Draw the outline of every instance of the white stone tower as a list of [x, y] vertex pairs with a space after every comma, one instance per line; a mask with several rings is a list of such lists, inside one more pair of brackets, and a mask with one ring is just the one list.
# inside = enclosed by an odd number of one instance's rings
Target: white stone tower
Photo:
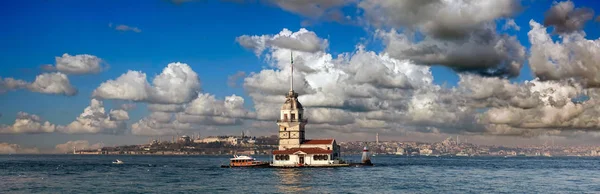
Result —
[[361, 162], [364, 164], [371, 164], [370, 156], [369, 151], [366, 145], [363, 150], [362, 156], [361, 158]]
[[302, 143], [305, 139], [305, 125], [307, 124], [307, 120], [303, 118], [304, 109], [301, 104], [297, 99], [298, 95], [293, 89], [293, 54], [291, 54], [291, 63], [290, 86], [290, 90], [287, 94], [285, 103], [282, 105], [280, 113], [280, 118], [277, 122], [279, 129], [279, 150], [283, 150], [291, 148], [299, 148]]

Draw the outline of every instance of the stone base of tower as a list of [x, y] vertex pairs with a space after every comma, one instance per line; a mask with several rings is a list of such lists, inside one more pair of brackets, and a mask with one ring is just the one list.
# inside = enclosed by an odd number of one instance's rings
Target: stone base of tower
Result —
[[291, 168], [308, 167], [343, 167], [348, 166], [345, 162], [337, 158], [337, 153], [332, 150], [329, 150], [316, 147], [310, 148], [294, 148], [283, 150], [277, 150], [273, 151], [273, 161], [271, 165], [273, 167]]
[[[333, 139], [327, 140], [309, 140], [299, 147], [273, 151], [273, 162], [270, 166], [274, 167], [295, 168], [302, 167], [340, 167], [349, 166], [343, 160], [339, 159], [339, 150]], [[316, 144], [318, 143], [325, 143], [323, 144]]]
[[271, 167], [276, 168], [326, 168], [343, 167], [350, 167], [350, 164], [343, 163], [345, 164], [335, 164], [317, 165], [279, 165], [271, 164], [270, 168]]

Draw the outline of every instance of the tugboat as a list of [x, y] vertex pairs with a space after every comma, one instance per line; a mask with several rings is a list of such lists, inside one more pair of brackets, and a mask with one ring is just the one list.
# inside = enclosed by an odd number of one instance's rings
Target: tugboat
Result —
[[230, 159], [230, 164], [228, 165], [221, 165], [222, 168], [244, 167], [269, 167], [271, 163], [262, 161], [258, 161], [250, 156], [240, 155], [241, 156], [235, 155], [234, 156], [234, 157]]
[[373, 166], [372, 162], [371, 162], [368, 148], [365, 146], [363, 150], [361, 161], [361, 163], [354, 163], [349, 165], [353, 166], [357, 166], [355, 167], [364, 166]]

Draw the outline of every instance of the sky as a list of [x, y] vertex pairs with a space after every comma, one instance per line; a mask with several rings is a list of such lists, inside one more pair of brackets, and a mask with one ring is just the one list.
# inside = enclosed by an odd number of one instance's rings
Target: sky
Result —
[[597, 1], [503, 0], [492, 1], [458, 0], [411, 1], [407, 0], [234, 0], [68, 1], [46, 0], [42, 1], [0, 1], [0, 19], [5, 27], [0, 34], [0, 152], [61, 152], [70, 147], [92, 147], [144, 143], [153, 138], [169, 139], [175, 135], [234, 135], [243, 131], [255, 136], [276, 134], [275, 119], [289, 89], [290, 53], [294, 55], [294, 90], [299, 93], [308, 118], [307, 133], [308, 138], [333, 137], [342, 141], [372, 141], [378, 132], [382, 140], [438, 141], [457, 134], [475, 143], [505, 145], [543, 144], [553, 138], [558, 145], [598, 144], [600, 124], [600, 109], [597, 89], [600, 83], [600, 17], [594, 12], [600, 5]]

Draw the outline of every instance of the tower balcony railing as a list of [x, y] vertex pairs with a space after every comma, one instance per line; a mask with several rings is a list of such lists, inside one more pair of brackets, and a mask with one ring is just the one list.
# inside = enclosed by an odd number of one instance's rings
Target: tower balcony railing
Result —
[[308, 122], [308, 119], [278, 119], [277, 122]]

